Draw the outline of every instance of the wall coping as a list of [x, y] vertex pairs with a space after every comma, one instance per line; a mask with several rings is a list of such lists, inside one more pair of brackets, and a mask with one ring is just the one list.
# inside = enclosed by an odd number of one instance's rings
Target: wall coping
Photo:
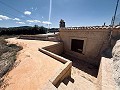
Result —
[[69, 27], [61, 28], [58, 30], [93, 30], [98, 29], [96, 30], [101, 29], [120, 29], [120, 26], [118, 25], [116, 26], [112, 26], [114, 27], [108, 26], [88, 26], [84, 27], [86, 26], [78, 27]]

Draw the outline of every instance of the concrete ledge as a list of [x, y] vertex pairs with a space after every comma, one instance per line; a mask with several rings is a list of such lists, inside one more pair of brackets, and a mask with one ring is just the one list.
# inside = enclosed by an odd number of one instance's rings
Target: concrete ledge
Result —
[[58, 42], [60, 43], [56, 44], [42, 48], [44, 49], [55, 54], [60, 55], [63, 53], [63, 42]]
[[42, 90], [59, 90], [50, 82], [49, 81], [46, 85], [46, 87]]
[[102, 57], [100, 65], [98, 74], [97, 79], [97, 86], [98, 90], [115, 90], [115, 84], [113, 76], [113, 64], [112, 66], [113, 62], [111, 59]]
[[69, 76], [70, 76], [71, 72], [72, 62], [68, 62], [57, 72], [56, 73], [50, 80], [50, 82], [54, 85], [55, 85], [60, 82], [65, 78]]
[[56, 41], [54, 42], [60, 41], [59, 34], [55, 34], [51, 35], [44, 34], [42, 35], [21, 35], [17, 38], [19, 39], [23, 39], [32, 40], [36, 40], [49, 41]]
[[[44, 90], [48, 90], [49, 89], [49, 90], [55, 90], [56, 87], [55, 86], [63, 80], [64, 78], [71, 76], [71, 67], [72, 67], [72, 62], [67, 59], [66, 59], [51, 52], [48, 51], [42, 48], [39, 48], [39, 51], [59, 61], [65, 65], [62, 67], [56, 72], [56, 74], [49, 80], [49, 87], [48, 86], [47, 84]], [[52, 85], [50, 86], [50, 82]], [[53, 84], [55, 88], [53, 88]], [[53, 89], [49, 89], [49, 88], [53, 88]]]
[[39, 51], [40, 51], [45, 54], [61, 62], [64, 64], [67, 62], [71, 62], [69, 60], [55, 54], [44, 49], [40, 48], [39, 47]]

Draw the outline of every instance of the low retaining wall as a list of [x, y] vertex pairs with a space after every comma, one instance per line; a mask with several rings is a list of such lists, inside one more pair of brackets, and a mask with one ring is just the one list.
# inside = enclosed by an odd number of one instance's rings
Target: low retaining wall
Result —
[[101, 61], [98, 74], [97, 79], [97, 86], [98, 90], [115, 90], [115, 84], [113, 76], [113, 60], [112, 60], [108, 58], [103, 57], [102, 56]]
[[60, 41], [59, 34], [47, 35], [48, 34], [44, 35], [22, 35], [18, 37], [18, 39], [22, 39], [33, 40], [37, 40], [50, 41], [56, 41], [54, 42]]
[[57, 87], [57, 84], [61, 82], [64, 78], [71, 76], [71, 72], [72, 62], [67, 59], [64, 58], [53, 53], [46, 50], [42, 48], [41, 48], [38, 50], [47, 55], [48, 55], [53, 58], [59, 61], [65, 65], [58, 70], [60, 71], [57, 71], [55, 75], [50, 79], [46, 86], [44, 90], [57, 90], [56, 85]]
[[42, 48], [44, 49], [58, 55], [61, 55], [63, 52], [63, 43], [61, 41], [60, 43], [53, 45]]
[[44, 40], [44, 41], [48, 40], [48, 37], [46, 36], [41, 36], [29, 35], [22, 35], [18, 37], [18, 39], [22, 39], [35, 40]]

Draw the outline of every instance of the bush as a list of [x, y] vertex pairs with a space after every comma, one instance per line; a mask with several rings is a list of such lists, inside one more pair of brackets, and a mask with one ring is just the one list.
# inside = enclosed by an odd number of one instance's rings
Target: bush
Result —
[[7, 42], [3, 39], [5, 38], [0, 38], [0, 77], [2, 77], [5, 73], [6, 75], [6, 73], [13, 65], [16, 59], [16, 56], [17, 52], [21, 50], [23, 48], [18, 46], [17, 46], [13, 44], [7, 45]]

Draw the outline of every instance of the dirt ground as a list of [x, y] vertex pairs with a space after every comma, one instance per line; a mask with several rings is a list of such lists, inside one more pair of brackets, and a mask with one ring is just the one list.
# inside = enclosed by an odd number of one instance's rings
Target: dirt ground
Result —
[[38, 51], [38, 48], [47, 46], [52, 45], [58, 43], [56, 42], [43, 41], [29, 40], [25, 40], [13, 38], [7, 39], [8, 43], [15, 44], [16, 44], [23, 47], [23, 49], [19, 52], [17, 56], [16, 65], [13, 70], [12, 70], [6, 75], [5, 75], [4, 79], [4, 83], [1, 89], [10, 90], [41, 90], [48, 81], [55, 73], [63, 64], [44, 54]]
[[[20, 51], [17, 56], [16, 67], [5, 76], [4, 83], [5, 83], [3, 86], [5, 90], [42, 90], [48, 81], [63, 64], [52, 58], [38, 51], [38, 48], [47, 46], [52, 45], [58, 43], [56, 42], [43, 41], [29, 40], [25, 40], [13, 38], [7, 39], [7, 41], [12, 44], [16, 44], [23, 47], [23, 50]], [[98, 68], [95, 67], [89, 64], [82, 61], [76, 60], [74, 60], [73, 59], [69, 57], [70, 60], [73, 60], [73, 65], [72, 68], [71, 77], [73, 82], [72, 83], [68, 83], [68, 85], [66, 85], [67, 88], [63, 90], [96, 90], [96, 84]]]
[[[64, 55], [66, 54], [62, 55], [64, 57], [72, 61], [73, 67], [72, 65], [71, 78], [68, 78], [69, 82], [68, 81], [66, 85], [64, 86], [67, 86], [63, 89], [62, 87], [63, 90], [97, 90], [97, 84], [96, 86], [97, 82], [97, 77], [98, 71], [98, 67], [95, 66], [84, 61], [85, 60], [80, 60], [76, 58], [72, 57], [68, 55]], [[61, 90], [60, 88], [59, 90]]]

